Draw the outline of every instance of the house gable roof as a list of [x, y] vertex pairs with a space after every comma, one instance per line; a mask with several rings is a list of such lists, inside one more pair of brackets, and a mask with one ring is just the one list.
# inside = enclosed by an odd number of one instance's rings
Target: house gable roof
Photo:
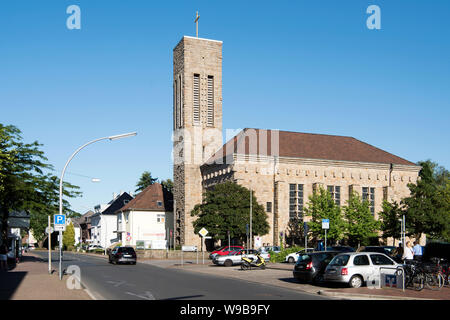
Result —
[[120, 208], [115, 212], [136, 210], [139, 211], [157, 211], [168, 212], [173, 210], [173, 195], [159, 183], [154, 183], [147, 187], [128, 203]]
[[125, 204], [133, 199], [133, 197], [126, 192], [123, 192], [121, 195], [111, 201], [109, 206], [100, 214], [105, 215], [111, 215], [115, 214], [116, 211], [125, 205]]

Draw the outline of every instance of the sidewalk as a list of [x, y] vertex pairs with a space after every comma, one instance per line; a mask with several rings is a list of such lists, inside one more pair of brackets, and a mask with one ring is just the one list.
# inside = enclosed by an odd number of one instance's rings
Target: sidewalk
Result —
[[66, 283], [68, 276], [59, 281], [58, 272], [53, 272], [52, 276], [48, 274], [48, 264], [36, 256], [31, 253], [25, 253], [22, 262], [18, 264], [12, 269], [7, 272], [0, 272], [0, 299], [3, 300], [92, 300], [84, 289], [75, 289], [71, 290], [67, 288]]

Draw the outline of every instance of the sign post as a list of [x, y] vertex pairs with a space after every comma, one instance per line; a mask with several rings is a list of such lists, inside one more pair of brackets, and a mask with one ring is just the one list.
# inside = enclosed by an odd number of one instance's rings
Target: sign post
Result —
[[55, 231], [59, 231], [59, 240], [58, 238], [59, 244], [59, 275], [60, 281], [62, 278], [62, 231], [65, 231], [66, 227], [66, 217], [64, 214], [60, 214], [56, 215], [55, 213], [54, 218], [54, 225]]
[[307, 249], [307, 237], [309, 230], [309, 228], [307, 222], [305, 222], [303, 223], [304, 227], [304, 231], [305, 243], [305, 249]]
[[53, 228], [51, 226], [51, 219], [49, 214], [48, 219], [48, 227], [46, 228], [46, 232], [48, 235], [48, 269], [50, 275], [51, 273], [51, 236], [53, 232]]
[[204, 264], [204, 249], [206, 248], [204, 248], [206, 244], [205, 242], [205, 238], [208, 233], [208, 231], [204, 228], [202, 228], [199, 232], [199, 233], [202, 237], [202, 264]]
[[325, 252], [327, 249], [327, 231], [329, 228], [329, 219], [322, 219], [322, 229], [326, 230], [325, 231]]

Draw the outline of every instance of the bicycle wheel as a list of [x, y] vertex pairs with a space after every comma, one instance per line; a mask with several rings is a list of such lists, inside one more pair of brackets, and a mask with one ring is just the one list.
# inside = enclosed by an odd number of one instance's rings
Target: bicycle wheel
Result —
[[424, 275], [422, 274], [415, 274], [411, 281], [411, 284], [414, 290], [419, 291], [421, 291], [424, 287]]
[[428, 289], [435, 290], [440, 290], [443, 285], [443, 279], [441, 274], [439, 273], [427, 273], [425, 276], [425, 285], [426, 285]]

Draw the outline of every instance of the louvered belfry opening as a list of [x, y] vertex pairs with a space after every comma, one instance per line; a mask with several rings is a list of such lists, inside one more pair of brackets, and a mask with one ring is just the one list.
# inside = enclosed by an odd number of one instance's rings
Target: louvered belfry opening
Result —
[[194, 74], [193, 89], [193, 121], [194, 125], [196, 125], [200, 124], [200, 75], [198, 74]]
[[207, 101], [207, 125], [211, 127], [215, 126], [214, 125], [214, 77], [212, 76], [208, 76], [208, 80]]

